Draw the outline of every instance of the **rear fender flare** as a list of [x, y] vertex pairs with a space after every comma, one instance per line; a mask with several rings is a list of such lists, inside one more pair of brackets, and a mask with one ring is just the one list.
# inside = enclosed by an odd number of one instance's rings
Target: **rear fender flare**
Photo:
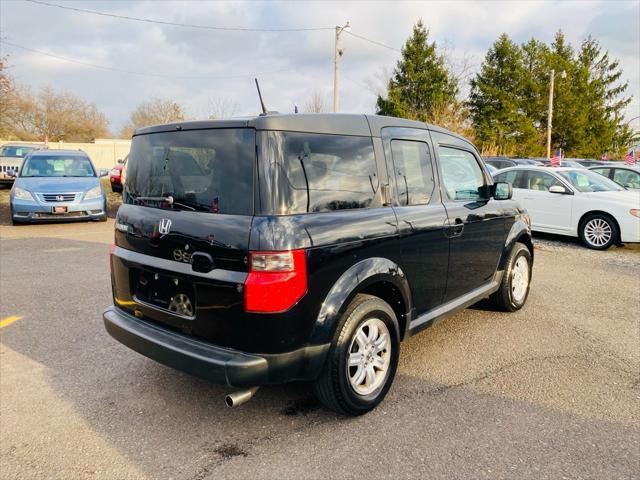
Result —
[[[402, 295], [407, 315], [411, 310], [411, 296], [408, 282], [406, 276], [400, 267], [394, 262], [388, 259], [380, 257], [374, 257], [356, 263], [343, 273], [335, 283], [325, 298], [311, 334], [310, 344], [321, 344], [331, 342], [335, 330], [340, 320], [342, 313], [347, 307], [355, 295], [364, 290], [370, 285], [383, 281], [393, 284]], [[405, 332], [398, 332], [402, 339]], [[400, 324], [401, 319], [397, 319]]]
[[524, 243], [528, 247], [533, 261], [534, 252], [530, 227], [520, 215], [511, 228], [506, 238], [501, 255], [498, 267], [498, 270], [505, 270], [507, 266], [506, 264], [510, 254], [516, 242]]

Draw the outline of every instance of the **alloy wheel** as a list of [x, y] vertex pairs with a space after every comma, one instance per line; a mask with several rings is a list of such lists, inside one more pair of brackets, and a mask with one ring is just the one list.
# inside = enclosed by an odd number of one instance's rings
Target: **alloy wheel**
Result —
[[512, 270], [511, 288], [512, 294], [512, 299], [517, 303], [521, 303], [526, 294], [529, 283], [529, 262], [523, 255], [517, 258]]
[[391, 357], [391, 340], [389, 331], [385, 323], [377, 318], [370, 318], [359, 326], [353, 338], [348, 352], [347, 367], [347, 373], [351, 386], [357, 394], [365, 396], [374, 392], [384, 384], [389, 368]]
[[611, 241], [613, 233], [611, 226], [605, 219], [599, 218], [593, 218], [587, 222], [584, 228], [584, 239], [590, 244], [596, 247], [602, 247]]

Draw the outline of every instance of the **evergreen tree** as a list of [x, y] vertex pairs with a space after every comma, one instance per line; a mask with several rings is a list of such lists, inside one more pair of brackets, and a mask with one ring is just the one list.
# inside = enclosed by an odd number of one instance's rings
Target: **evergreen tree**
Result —
[[567, 156], [599, 158], [606, 151], [619, 153], [633, 141], [633, 131], [623, 122], [623, 111], [632, 99], [624, 95], [629, 85], [621, 82], [622, 70], [618, 61], [610, 58], [608, 52], [602, 50], [597, 41], [590, 37], [584, 40], [577, 51], [567, 42], [562, 32], [558, 30], [550, 46], [533, 39], [520, 46], [515, 45], [506, 35], [501, 35], [488, 52], [478, 74], [471, 82], [471, 94], [468, 102], [478, 142], [483, 150], [501, 153], [534, 156], [546, 154], [546, 132], [548, 116], [548, 100], [551, 69], [555, 71], [554, 102], [552, 129], [552, 151], [561, 147]]
[[578, 154], [595, 156], [609, 149], [613, 151], [624, 148], [632, 141], [633, 133], [629, 125], [622, 122], [624, 108], [631, 102], [631, 97], [623, 96], [628, 87], [628, 82], [620, 83], [622, 72], [618, 61], [610, 59], [608, 52], [603, 52], [598, 42], [589, 36], [582, 43], [577, 59], [577, 64], [586, 83], [582, 86], [583, 103], [587, 108], [587, 123], [582, 141], [576, 148]]
[[525, 95], [529, 86], [525, 83], [526, 71], [524, 67], [522, 51], [506, 34], [502, 34], [488, 51], [480, 70], [471, 81], [471, 90], [468, 103], [476, 131], [476, 138], [482, 150], [505, 154], [526, 154], [535, 144], [539, 143], [538, 133], [524, 106]]
[[428, 32], [420, 19], [413, 29], [412, 35], [407, 41], [402, 50], [402, 57], [398, 62], [387, 88], [387, 98], [378, 95], [377, 102], [377, 114], [408, 118], [424, 121], [432, 121], [436, 112], [441, 111], [450, 105], [455, 104], [458, 91], [457, 81], [446, 68], [444, 56], [438, 54], [435, 42], [428, 43]]

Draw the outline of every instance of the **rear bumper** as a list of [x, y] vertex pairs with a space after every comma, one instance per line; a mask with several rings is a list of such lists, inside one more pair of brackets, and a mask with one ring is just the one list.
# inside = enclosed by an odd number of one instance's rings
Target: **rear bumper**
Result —
[[254, 354], [217, 346], [155, 325], [123, 312], [115, 307], [108, 307], [103, 316], [106, 330], [114, 338], [131, 349], [160, 363], [214, 382], [235, 387], [248, 387], [301, 380], [314, 380], [319, 374], [329, 349], [329, 344], [308, 346], [289, 352], [277, 354]]

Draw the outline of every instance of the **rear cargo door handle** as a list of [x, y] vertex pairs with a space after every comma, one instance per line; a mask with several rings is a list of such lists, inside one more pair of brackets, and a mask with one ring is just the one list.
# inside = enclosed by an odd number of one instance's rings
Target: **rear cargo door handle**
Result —
[[191, 257], [192, 270], [196, 272], [207, 273], [213, 269], [215, 265], [213, 260], [210, 254], [202, 252], [194, 252]]

